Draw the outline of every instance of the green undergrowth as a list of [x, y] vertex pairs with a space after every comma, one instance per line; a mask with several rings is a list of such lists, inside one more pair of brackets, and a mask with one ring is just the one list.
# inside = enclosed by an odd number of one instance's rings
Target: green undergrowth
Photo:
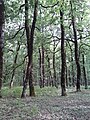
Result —
[[20, 97], [22, 90], [22, 88], [20, 87], [15, 87], [11, 88], [11, 89], [7, 87], [3, 87], [2, 90], [2, 96], [5, 97], [16, 97], [14, 98]]
[[[54, 87], [48, 87], [40, 88], [39, 86], [35, 86], [35, 93], [37, 97], [42, 96], [58, 96], [59, 95], [60, 97], [61, 93], [61, 89], [59, 87], [58, 89]], [[8, 98], [8, 97], [19, 98], [21, 97], [22, 89], [22, 87], [18, 86], [19, 87], [14, 87], [10, 89], [11, 88], [5, 87], [3, 87], [2, 90], [2, 96]], [[71, 92], [75, 91], [75, 88], [69, 88], [68, 90], [67, 88], [67, 92], [68, 96]], [[85, 89], [82, 85], [81, 87], [81, 91], [84, 91]], [[27, 97], [29, 94], [29, 89], [27, 89]], [[87, 92], [90, 88], [90, 86], [89, 86]]]
[[[35, 86], [35, 92], [36, 96], [53, 96], [57, 95], [57, 93], [58, 89], [54, 87], [48, 87], [40, 88], [39, 86]], [[20, 98], [22, 91], [22, 87], [15, 87], [11, 88], [11, 89], [7, 87], [3, 87], [2, 90], [2, 95], [3, 97], [7, 97]], [[29, 91], [27, 88], [27, 96]]]
[[35, 90], [36, 96], [53, 96], [57, 95], [58, 89], [54, 87], [45, 87], [43, 88], [35, 87]]

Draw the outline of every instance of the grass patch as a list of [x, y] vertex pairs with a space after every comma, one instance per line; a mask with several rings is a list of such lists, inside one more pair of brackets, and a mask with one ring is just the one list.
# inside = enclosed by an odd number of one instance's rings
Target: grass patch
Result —
[[57, 95], [57, 88], [53, 87], [49, 87], [48, 85], [48, 87], [40, 88], [37, 86], [36, 85], [35, 90], [36, 96], [53, 96]]
[[[3, 87], [2, 90], [2, 95], [3, 97], [7, 97], [20, 98], [21, 96], [22, 91], [22, 87], [14, 87], [10, 89], [7, 87]], [[54, 87], [48, 87], [40, 88], [39, 86], [35, 86], [35, 90], [36, 96], [53, 96], [57, 95], [57, 89]], [[27, 95], [29, 91], [29, 90], [28, 88], [27, 91]]]
[[[40, 86], [35, 86], [35, 90], [36, 96], [54, 96], [61, 95], [61, 89], [59, 88], [58, 90], [57, 88], [48, 86], [47, 88], [46, 86], [43, 88], [38, 87]], [[3, 97], [7, 97], [20, 98], [21, 96], [22, 91], [22, 87], [18, 86], [19, 87], [14, 87], [10, 89], [7, 87], [3, 87], [2, 90], [2, 95]], [[67, 90], [67, 94], [72, 93], [70, 92], [75, 92], [75, 88], [68, 88]], [[81, 91], [84, 90], [85, 90], [83, 85], [82, 87], [81, 85]], [[27, 96], [29, 93], [29, 89], [27, 89]], [[87, 92], [90, 88], [90, 86], [88, 86], [88, 89]]]
[[20, 97], [22, 90], [22, 88], [20, 87], [14, 87], [10, 89], [7, 87], [3, 87], [2, 90], [2, 96], [7, 97], [13, 97], [17, 98]]

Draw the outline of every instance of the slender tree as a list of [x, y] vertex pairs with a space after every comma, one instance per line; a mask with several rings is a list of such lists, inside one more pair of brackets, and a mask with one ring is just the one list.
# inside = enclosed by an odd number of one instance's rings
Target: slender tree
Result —
[[66, 86], [68, 89], [68, 81], [69, 83], [68, 78], [68, 69], [67, 71], [68, 68], [66, 63]]
[[27, 66], [26, 73], [25, 77], [23, 81], [23, 89], [21, 97], [25, 97], [26, 95], [27, 83], [28, 83], [29, 75], [29, 46], [30, 38], [29, 33], [30, 35], [29, 23], [28, 18], [29, 20], [28, 15], [29, 5], [28, 0], [25, 0], [25, 27], [26, 31], [27, 43], [28, 59], [28, 63]]
[[42, 87], [42, 73], [41, 60], [41, 49], [39, 47], [39, 72], [40, 78], [39, 83], [41, 89]]
[[10, 88], [13, 87], [13, 79], [15, 75], [15, 72], [16, 68], [15, 68], [17, 61], [18, 55], [20, 48], [20, 43], [18, 41], [17, 45], [16, 54], [14, 59], [13, 68], [11, 79], [10, 84], [9, 88], [10, 86]]
[[0, 0], [0, 99], [2, 97], [1, 92], [2, 85], [3, 71], [3, 50], [4, 36], [4, 30], [3, 32], [4, 24], [4, 0]]
[[35, 26], [36, 22], [37, 14], [38, 0], [35, 0], [34, 3], [35, 3], [34, 6], [34, 10], [33, 19], [31, 27], [31, 29], [30, 29], [29, 24], [29, 20], [28, 16], [29, 18], [28, 12], [29, 8], [29, 4], [28, 0], [25, 0], [25, 26], [26, 32], [27, 42], [27, 46], [28, 58], [28, 62], [27, 66], [26, 75], [23, 85], [23, 89], [21, 97], [25, 97], [26, 90], [28, 81], [29, 79], [29, 96], [35, 96], [35, 94], [33, 82], [33, 70], [32, 72], [33, 66], [33, 46], [34, 36]]
[[48, 54], [47, 50], [45, 50], [46, 52], [46, 56], [48, 64], [48, 76], [47, 85], [50, 85], [51, 87], [52, 82], [52, 78], [51, 67], [50, 62], [50, 58]]
[[85, 59], [84, 54], [82, 54], [83, 66], [83, 76], [85, 83], [85, 89], [89, 88], [88, 87], [88, 84], [86, 74], [85, 63]]
[[53, 79], [54, 85], [57, 89], [58, 86], [57, 85], [56, 77], [56, 73], [55, 62], [56, 62], [55, 59], [55, 52], [56, 46], [55, 41], [54, 39], [53, 51]]
[[64, 45], [65, 43], [64, 35], [65, 36], [64, 24], [63, 19], [64, 21], [63, 14], [64, 16], [63, 6], [64, 0], [63, 2], [60, 10], [60, 14], [61, 28], [61, 94], [62, 96], [66, 96], [66, 87], [65, 83], [66, 85], [66, 80], [64, 79], [66, 79], [65, 75], [66, 69], [66, 58]]
[[41, 49], [42, 47], [42, 53], [41, 57], [42, 55], [41, 60], [41, 64], [42, 66], [41, 65], [42, 69], [42, 85], [44, 88], [45, 80], [45, 70], [44, 63], [45, 65], [44, 60], [44, 48], [43, 43]]
[[34, 15], [33, 13], [34, 17], [33, 15], [33, 20], [30, 33], [30, 39], [29, 46], [27, 47], [29, 47], [28, 51], [29, 59], [29, 73], [30, 71], [29, 75], [30, 73], [29, 80], [29, 96], [35, 96], [34, 88], [33, 83], [33, 75], [32, 71], [33, 63], [33, 49], [34, 35], [35, 27], [37, 15], [37, 14], [38, 0], [35, 0], [34, 5]]
[[75, 20], [74, 12], [73, 5], [73, 1], [70, 1], [71, 9], [72, 25], [73, 27], [74, 38], [75, 50], [75, 59], [77, 70], [77, 77], [76, 90], [77, 92], [80, 91], [80, 83], [81, 75], [81, 71], [79, 59], [79, 52], [78, 45], [77, 36], [77, 32]]
[[[73, 58], [73, 54], [72, 43], [71, 46], [69, 40], [68, 43], [70, 50], [71, 56], [70, 54], [71, 60], [71, 70], [72, 78], [71, 76], [72, 80], [72, 84], [74, 88], [75, 86], [75, 81], [74, 68], [74, 63], [73, 65], [74, 59]], [[71, 41], [72, 41], [72, 40], [71, 39]]]

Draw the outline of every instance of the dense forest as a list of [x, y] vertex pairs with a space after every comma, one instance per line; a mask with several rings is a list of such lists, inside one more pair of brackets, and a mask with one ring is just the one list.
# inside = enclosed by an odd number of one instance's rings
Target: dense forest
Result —
[[4, 87], [9, 87], [10, 89], [15, 86], [22, 86], [22, 91], [21, 96], [22, 98], [26, 96], [26, 90], [29, 89], [29, 96], [35, 96], [35, 91], [33, 87], [38, 86], [41, 88], [48, 86], [59, 88], [61, 89], [61, 95], [66, 97], [67, 93], [67, 89], [71, 87], [75, 88], [77, 92], [81, 91], [81, 87], [84, 86], [86, 90], [90, 84], [90, 51], [89, 53], [90, 47], [90, 2], [87, 0], [30, 0], [0, 0], [0, 97], [2, 97], [1, 90]]
[[0, 120], [90, 120], [90, 51], [90, 0], [0, 0]]

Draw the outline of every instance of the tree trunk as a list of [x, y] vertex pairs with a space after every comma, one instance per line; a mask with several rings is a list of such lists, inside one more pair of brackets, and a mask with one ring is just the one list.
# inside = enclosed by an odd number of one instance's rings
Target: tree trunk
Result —
[[29, 59], [29, 48], [30, 36], [29, 37], [30, 32], [28, 18], [29, 20], [28, 16], [28, 12], [29, 6], [28, 0], [25, 0], [25, 27], [26, 31], [27, 43], [27, 47], [28, 57], [28, 61], [26, 73], [25, 78], [23, 81], [23, 89], [21, 97], [22, 98], [26, 97], [26, 91], [29, 77], [29, 68], [30, 64]]
[[75, 50], [75, 60], [77, 68], [77, 77], [76, 90], [77, 92], [80, 91], [80, 84], [81, 74], [81, 70], [79, 60], [79, 52], [77, 38], [77, 32], [75, 24], [75, 18], [73, 12], [72, 0], [71, 2], [70, 0], [71, 8], [72, 22], [73, 30], [74, 36]]
[[71, 58], [72, 66], [71, 64], [72, 68], [72, 84], [74, 88], [75, 86], [75, 77], [74, 72], [73, 59], [73, 53], [71, 49]]
[[39, 47], [39, 71], [40, 77], [39, 84], [41, 89], [42, 87], [42, 73], [41, 70], [42, 72], [41, 63], [41, 51]]
[[35, 96], [35, 94], [33, 82], [33, 74], [32, 70], [33, 66], [32, 63], [33, 65], [33, 48], [34, 34], [35, 26], [36, 22], [37, 14], [38, 0], [35, 0], [34, 11], [34, 15], [32, 24], [31, 29], [30, 36], [30, 40], [28, 48], [30, 49], [28, 49], [29, 61], [29, 73], [30, 71], [29, 76], [30, 74], [29, 79], [29, 96]]
[[46, 50], [46, 54], [48, 65], [48, 74], [49, 72], [48, 77], [49, 81], [48, 79], [48, 85], [50, 85], [51, 87], [52, 81], [51, 83], [52, 77], [52, 76], [50, 64], [50, 59]]
[[82, 54], [83, 64], [83, 76], [85, 83], [85, 89], [88, 89], [88, 84], [86, 76], [85, 63], [84, 54]]
[[68, 69], [68, 78], [70, 88], [72, 85], [71, 77], [70, 73], [70, 69]]
[[34, 34], [35, 27], [37, 15], [37, 12], [38, 0], [35, 0], [34, 11], [33, 21], [31, 26], [31, 30], [30, 31], [29, 24], [28, 19], [29, 21], [28, 17], [28, 13], [29, 5], [28, 0], [25, 0], [25, 27], [26, 31], [27, 43], [28, 59], [28, 63], [27, 68], [26, 75], [23, 85], [23, 89], [21, 97], [25, 97], [25, 96], [27, 85], [28, 79], [29, 81], [29, 96], [35, 96], [35, 94], [33, 82], [33, 71], [32, 73], [33, 65], [33, 48]]
[[71, 56], [71, 68], [72, 80], [72, 84], [74, 88], [75, 86], [75, 77], [74, 70], [73, 61], [74, 63], [73, 56], [73, 51], [71, 46], [69, 42], [68, 43], [70, 48]]
[[64, 27], [63, 23], [64, 25], [63, 20], [63, 16], [64, 12], [63, 14], [63, 8], [61, 7], [60, 13], [61, 27], [61, 64], [62, 62], [61, 71], [61, 94], [62, 96], [66, 96], [66, 88], [65, 84], [66, 82], [65, 78], [66, 64], [66, 58], [64, 46], [65, 41], [64, 38], [65, 30], [64, 32]]
[[58, 87], [57, 86], [56, 75], [55, 62], [55, 42], [54, 40], [53, 52], [53, 77], [54, 85], [57, 89]]
[[67, 68], [68, 69], [66, 64], [66, 87], [68, 88], [68, 78], [67, 78], [68, 76], [67, 71], [68, 71]]
[[42, 67], [42, 85], [44, 88], [45, 80], [45, 75], [44, 62], [44, 48], [42, 43], [42, 65], [41, 63]]
[[13, 69], [11, 79], [9, 88], [10, 86], [10, 88], [13, 87], [13, 79], [15, 75], [15, 72], [16, 68], [15, 67], [17, 62], [18, 54], [18, 53], [20, 49], [20, 45], [18, 41], [18, 46], [16, 50], [16, 53], [13, 65]]
[[3, 48], [4, 44], [3, 46], [4, 40], [4, 30], [3, 32], [4, 24], [4, 1], [2, 0], [0, 0], [0, 99], [2, 97], [1, 92], [2, 85], [3, 71]]

